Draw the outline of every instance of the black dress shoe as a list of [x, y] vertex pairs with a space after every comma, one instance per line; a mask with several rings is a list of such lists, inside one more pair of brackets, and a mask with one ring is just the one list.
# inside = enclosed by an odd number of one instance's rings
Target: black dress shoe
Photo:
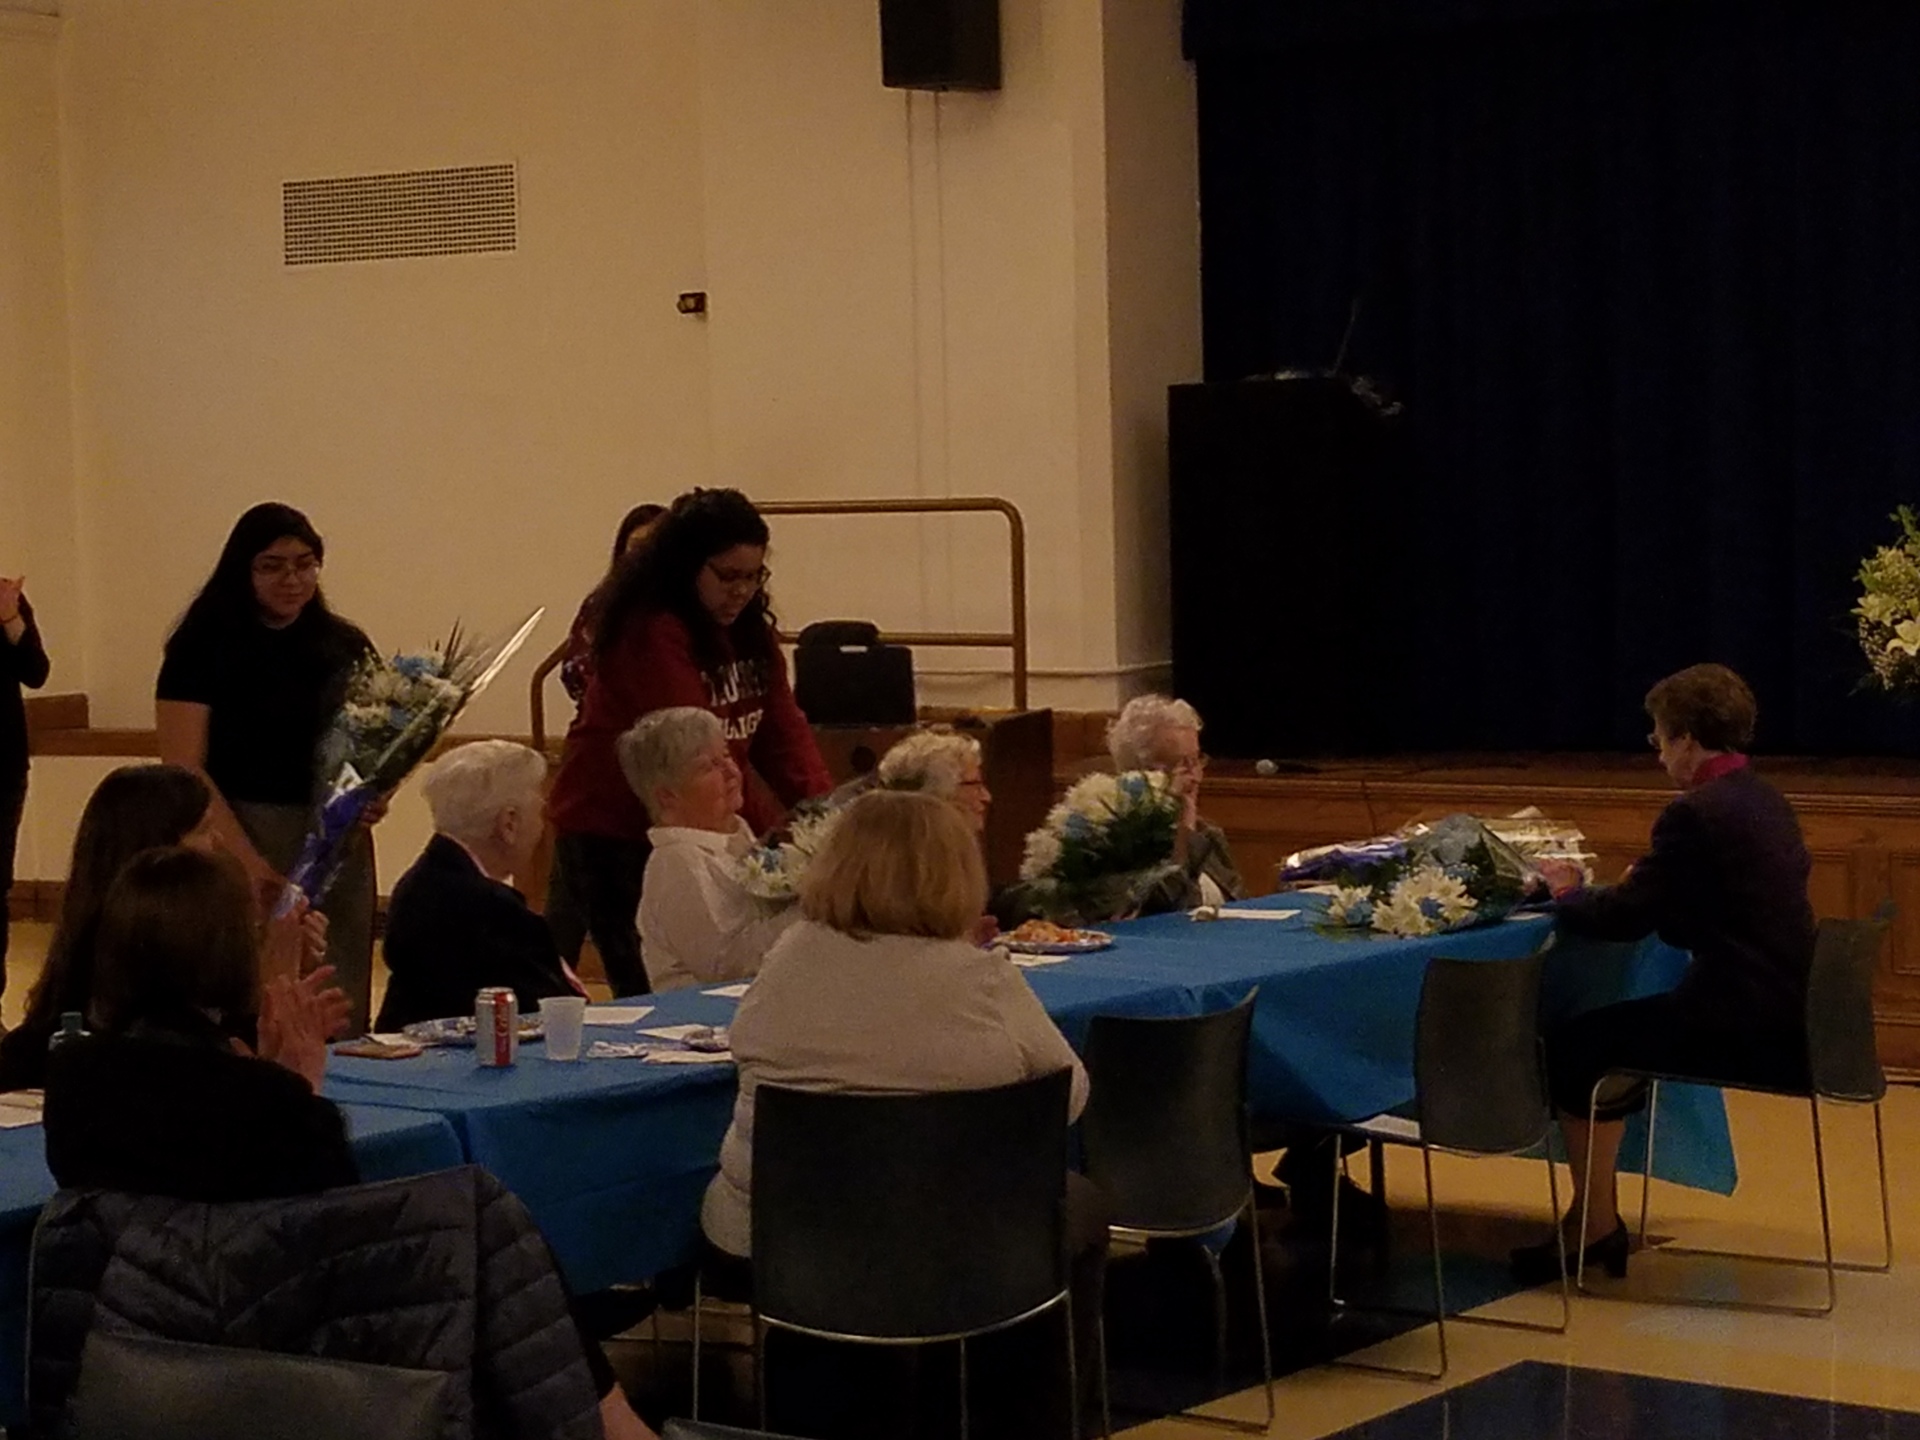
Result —
[[[1629, 1233], [1624, 1221], [1617, 1219], [1614, 1231], [1587, 1246], [1583, 1258], [1569, 1250], [1566, 1257], [1568, 1278], [1576, 1275], [1582, 1262], [1588, 1268], [1603, 1268], [1611, 1278], [1620, 1279], [1626, 1276], [1629, 1250]], [[1549, 1241], [1514, 1249], [1510, 1254], [1511, 1272], [1517, 1281], [1528, 1286], [1546, 1283], [1560, 1278], [1560, 1249], [1558, 1241]]]

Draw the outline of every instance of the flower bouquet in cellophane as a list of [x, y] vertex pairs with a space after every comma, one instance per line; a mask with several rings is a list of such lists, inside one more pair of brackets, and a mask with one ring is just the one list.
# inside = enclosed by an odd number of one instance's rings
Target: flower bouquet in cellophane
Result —
[[1431, 824], [1410, 825], [1397, 834], [1295, 854], [1280, 868], [1282, 888], [1329, 881], [1333, 887], [1322, 928], [1329, 933], [1373, 932], [1402, 937], [1428, 936], [1501, 919], [1522, 903], [1535, 868], [1485, 820], [1458, 813]]
[[490, 647], [474, 642], [457, 624], [445, 640], [420, 652], [383, 657], [369, 651], [350, 672], [342, 702], [319, 743], [320, 774], [329, 778], [301, 852], [291, 870], [277, 910], [286, 914], [301, 900], [318, 906], [341, 869], [349, 839], [371, 806], [397, 788], [424, 761], [469, 702], [490, 683], [522, 645], [545, 612], [541, 608], [528, 617], [508, 640]]
[[1181, 806], [1164, 773], [1138, 771], [1119, 774], [1093, 774], [1078, 781], [1049, 813], [1044, 824], [1027, 837], [1020, 881], [1021, 908], [1056, 923], [1078, 925], [1123, 918], [1138, 911], [1147, 896], [1177, 868], [1173, 861]]

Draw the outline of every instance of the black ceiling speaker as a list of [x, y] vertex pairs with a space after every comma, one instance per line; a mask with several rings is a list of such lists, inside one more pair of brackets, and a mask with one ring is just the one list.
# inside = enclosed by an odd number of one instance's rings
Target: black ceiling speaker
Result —
[[884, 85], [890, 88], [993, 91], [1001, 87], [999, 0], [881, 0], [880, 8]]

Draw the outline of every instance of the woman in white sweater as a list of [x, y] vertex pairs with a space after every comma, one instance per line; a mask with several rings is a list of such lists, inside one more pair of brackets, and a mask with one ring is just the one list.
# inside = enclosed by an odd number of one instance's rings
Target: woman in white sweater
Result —
[[978, 844], [958, 809], [928, 793], [874, 791], [849, 804], [801, 880], [802, 921], [774, 945], [730, 1028], [740, 1085], [733, 1120], [722, 1147], [721, 1168], [704, 1198], [702, 1228], [716, 1247], [738, 1257], [750, 1254], [751, 1160], [755, 1091], [763, 1083], [813, 1090], [916, 1093], [993, 1087], [1069, 1068], [1072, 1072], [1071, 1112], [1077, 1118], [1088, 1096], [1085, 1070], [1022, 976], [1003, 954], [984, 951], [967, 939], [980, 913], [987, 886]]
[[757, 842], [742, 815], [743, 779], [719, 718], [703, 708], [670, 707], [647, 714], [616, 741], [617, 756], [630, 785], [645, 804], [653, 822], [638, 917], [643, 959], [651, 990], [662, 991], [748, 979], [755, 975], [770, 946], [798, 917], [789, 909], [771, 911], [748, 891], [741, 877], [741, 863]]

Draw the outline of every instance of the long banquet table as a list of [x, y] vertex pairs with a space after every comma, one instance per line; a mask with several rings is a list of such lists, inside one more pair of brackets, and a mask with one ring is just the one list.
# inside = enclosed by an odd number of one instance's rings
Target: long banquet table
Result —
[[[33, 1125], [0, 1130], [0, 1429], [15, 1423], [23, 1416], [28, 1256], [35, 1221], [56, 1187], [45, 1161], [43, 1128]], [[451, 1126], [441, 1116], [389, 1107], [343, 1106], [361, 1175], [368, 1181], [396, 1178], [461, 1164], [465, 1159]]]
[[[695, 1254], [700, 1196], [713, 1172], [735, 1091], [731, 1066], [659, 1065], [635, 1059], [591, 1059], [573, 1065], [545, 1062], [536, 1043], [510, 1071], [477, 1069], [469, 1052], [442, 1050], [408, 1061], [334, 1059], [325, 1091], [337, 1101], [435, 1111], [450, 1121], [467, 1158], [492, 1170], [529, 1205], [577, 1290], [655, 1276]], [[1328, 938], [1312, 928], [1320, 901], [1297, 896], [1255, 903], [1301, 911], [1293, 920], [1194, 922], [1180, 914], [1115, 925], [1116, 947], [1026, 971], [1035, 993], [1077, 1046], [1094, 1014], [1181, 1015], [1222, 1008], [1258, 986], [1249, 1079], [1253, 1107], [1262, 1116], [1311, 1120], [1357, 1119], [1411, 1100], [1413, 1024], [1424, 965], [1436, 953], [1471, 959], [1525, 954], [1545, 937], [1549, 921], [1534, 917], [1438, 938], [1412, 940]], [[1685, 964], [1684, 954], [1652, 941], [1638, 946], [1559, 945], [1550, 956], [1545, 1010], [1550, 1017], [1671, 987]], [[1727, 1193], [1736, 1180], [1724, 1108], [1716, 1090], [1664, 1089], [1654, 1171], [1661, 1178]], [[728, 1021], [738, 1001], [696, 989], [652, 997], [640, 1028]], [[588, 1039], [632, 1040], [634, 1027], [588, 1026]], [[1622, 1161], [1637, 1165], [1638, 1136], [1630, 1132]]]

